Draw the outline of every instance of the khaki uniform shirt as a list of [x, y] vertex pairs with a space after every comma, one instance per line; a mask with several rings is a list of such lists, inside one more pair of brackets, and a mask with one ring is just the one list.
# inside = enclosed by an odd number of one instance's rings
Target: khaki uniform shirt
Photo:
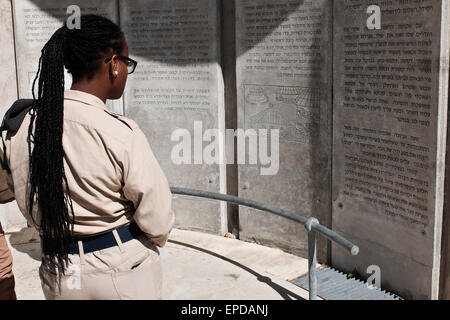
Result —
[[[64, 152], [64, 168], [73, 204], [74, 216], [74, 236], [99, 234], [120, 227], [134, 220], [138, 225], [154, 243], [161, 247], [165, 245], [174, 223], [174, 214], [172, 210], [172, 196], [166, 177], [162, 171], [152, 151], [144, 134], [134, 121], [108, 111], [102, 100], [93, 95], [78, 90], [65, 90], [64, 103], [63, 144]], [[16, 200], [21, 211], [30, 224], [36, 226], [29, 214], [27, 207], [29, 191], [28, 175], [29, 171], [29, 160], [27, 136], [31, 116], [27, 114], [18, 132], [6, 141], [7, 158], [9, 162], [12, 174], [8, 179], [9, 188], [14, 191]], [[34, 221], [40, 221], [36, 202], [33, 209]]]

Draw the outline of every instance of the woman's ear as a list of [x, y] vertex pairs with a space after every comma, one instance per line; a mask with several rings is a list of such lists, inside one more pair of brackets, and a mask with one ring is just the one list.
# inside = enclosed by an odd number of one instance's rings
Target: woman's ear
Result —
[[119, 66], [118, 64], [119, 60], [117, 54], [113, 55], [111, 62], [111, 69], [112, 75], [115, 79], [119, 74]]

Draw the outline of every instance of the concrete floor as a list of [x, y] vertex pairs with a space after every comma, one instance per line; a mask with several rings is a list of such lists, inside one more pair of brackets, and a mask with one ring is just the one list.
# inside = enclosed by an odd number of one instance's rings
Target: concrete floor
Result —
[[[229, 238], [189, 231], [174, 229], [166, 246], [160, 249], [164, 272], [163, 281], [163, 299], [168, 300], [299, 300], [308, 299], [308, 292], [288, 281], [299, 277], [307, 273], [307, 260], [284, 252], [278, 249], [270, 248]], [[40, 246], [37, 233], [32, 229], [24, 229], [14, 232], [10, 232], [6, 235], [12, 251], [14, 260], [14, 271], [16, 279], [16, 292], [19, 299], [27, 299], [39, 300], [44, 299], [40, 284], [38, 273], [40, 262]]]

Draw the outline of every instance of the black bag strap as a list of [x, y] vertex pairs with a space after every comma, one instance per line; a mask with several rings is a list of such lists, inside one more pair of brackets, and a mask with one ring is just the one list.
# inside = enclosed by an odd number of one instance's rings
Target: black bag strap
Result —
[[20, 99], [15, 101], [8, 111], [6, 112], [0, 127], [0, 135], [2, 140], [3, 148], [3, 161], [0, 157], [0, 164], [4, 170], [6, 170], [8, 174], [12, 174], [11, 173], [6, 157], [6, 147], [3, 136], [3, 132], [7, 131], [8, 135], [15, 133], [20, 127], [23, 121], [25, 116], [31, 109], [35, 100], [31, 99]]
[[6, 112], [1, 125], [0, 130], [2, 132], [6, 130], [10, 132], [16, 132], [20, 127], [26, 114], [31, 108], [34, 101], [33, 99], [19, 99], [13, 103], [10, 109]]

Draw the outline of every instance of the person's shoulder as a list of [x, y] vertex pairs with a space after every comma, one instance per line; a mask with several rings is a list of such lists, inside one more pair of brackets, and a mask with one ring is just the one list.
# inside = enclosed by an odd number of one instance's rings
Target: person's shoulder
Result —
[[107, 109], [105, 109], [105, 112], [122, 123], [123, 124], [127, 126], [131, 131], [138, 130], [139, 128], [138, 124], [133, 120], [122, 115], [111, 111]]
[[[123, 115], [113, 112], [105, 108], [100, 108], [80, 103], [71, 103], [64, 113], [64, 120], [67, 122], [64, 131], [68, 133], [72, 132], [75, 136], [79, 135], [77, 131], [94, 131], [105, 139], [114, 138], [112, 139], [118, 141], [122, 144], [128, 144], [138, 127], [138, 125], [132, 120], [123, 116]], [[91, 136], [93, 133], [89, 133]]]

